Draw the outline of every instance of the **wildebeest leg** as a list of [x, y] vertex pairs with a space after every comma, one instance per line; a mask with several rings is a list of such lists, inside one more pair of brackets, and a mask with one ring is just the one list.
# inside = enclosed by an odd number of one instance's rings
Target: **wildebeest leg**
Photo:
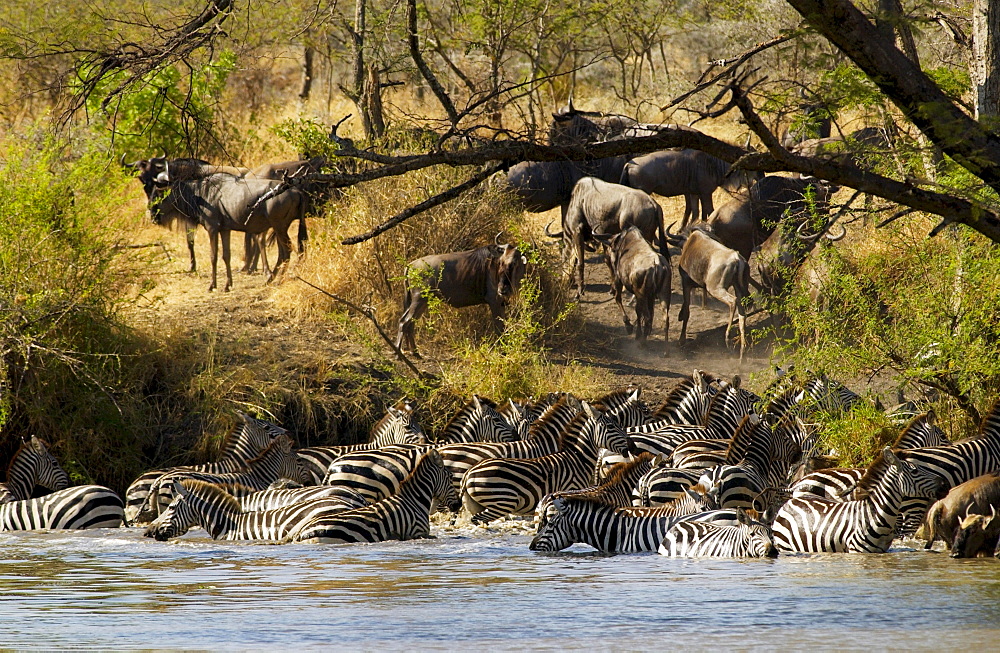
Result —
[[244, 238], [244, 265], [242, 271], [247, 274], [252, 274], [257, 271], [259, 256], [259, 247], [256, 236], [247, 232]]
[[217, 286], [217, 268], [219, 231], [215, 230], [209, 230], [209, 236], [211, 259], [211, 266], [212, 270], [211, 277], [211, 281], [209, 289], [210, 292], [216, 290]]
[[585, 293], [584, 284], [584, 236], [582, 232], [574, 234], [573, 241], [573, 250], [577, 260], [574, 263], [577, 288], [577, 298], [579, 298]]
[[[228, 292], [231, 288], [232, 284], [230, 241], [231, 232], [228, 230], [222, 230], [221, 235], [223, 260], [226, 270], [226, 284], [224, 288], [224, 292]], [[214, 274], [213, 276], [213, 283], [214, 281]]]
[[197, 226], [185, 227], [186, 235], [186, 241], [189, 252], [190, 262], [190, 266], [189, 273], [196, 273], [195, 243], [195, 235]]
[[618, 306], [621, 311], [627, 334], [631, 335], [633, 331], [633, 326], [628, 317], [622, 301], [622, 294], [623, 284], [616, 278], [612, 276], [612, 291]]
[[664, 331], [665, 343], [665, 350], [664, 355], [666, 356], [670, 355], [669, 333], [670, 321], [669, 317], [670, 299], [670, 292], [668, 288], [666, 292], [666, 298], [663, 302], [665, 321]]
[[279, 228], [274, 230], [274, 236], [277, 242], [278, 250], [278, 258], [274, 270], [274, 276], [282, 274], [289, 264], [290, 260], [290, 256], [292, 249], [292, 244], [291, 240], [288, 236], [286, 227], [285, 231]]
[[682, 305], [678, 317], [681, 322], [681, 328], [679, 338], [679, 342], [683, 345], [686, 339], [686, 334], [687, 324], [689, 317], [691, 292], [695, 285], [691, 279], [683, 269], [680, 269], [681, 280], [682, 284]]
[[268, 259], [267, 250], [268, 245], [266, 237], [266, 229], [265, 232], [256, 235], [255, 238], [266, 278], [266, 283], [268, 284], [273, 280], [274, 274], [274, 269], [271, 267]]
[[712, 196], [712, 192], [709, 192], [700, 196], [701, 212], [701, 220], [706, 221], [713, 212], [714, 208]]
[[409, 353], [416, 358], [420, 357], [417, 351], [414, 337], [415, 327], [414, 322], [423, 315], [427, 307], [427, 302], [420, 291], [413, 291], [407, 288], [404, 300], [404, 310], [398, 322], [397, 346], [403, 351]]
[[698, 196], [693, 194], [685, 194], [685, 211], [681, 227], [685, 227], [690, 221], [697, 219], [698, 211]]

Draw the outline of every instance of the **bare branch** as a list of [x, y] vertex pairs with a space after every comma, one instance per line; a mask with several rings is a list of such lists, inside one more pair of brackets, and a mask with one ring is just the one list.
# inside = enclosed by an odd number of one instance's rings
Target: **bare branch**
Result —
[[407, 38], [411, 56], [421, 74], [441, 104], [448, 116], [453, 126], [457, 125], [459, 116], [450, 98], [425, 61], [420, 51], [417, 28], [417, 15], [416, 0], [407, 0]]

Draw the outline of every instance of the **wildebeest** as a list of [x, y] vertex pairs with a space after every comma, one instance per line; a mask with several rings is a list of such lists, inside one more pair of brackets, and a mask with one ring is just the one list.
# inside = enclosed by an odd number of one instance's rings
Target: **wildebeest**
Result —
[[402, 314], [399, 319], [396, 348], [417, 355], [414, 334], [414, 322], [422, 316], [428, 305], [427, 293], [432, 293], [454, 308], [485, 304], [490, 306], [493, 325], [498, 332], [502, 330], [502, 319], [505, 315], [507, 305], [517, 290], [526, 269], [527, 260], [514, 245], [497, 243], [468, 251], [430, 255], [410, 262], [406, 272]]
[[790, 221], [781, 223], [759, 248], [756, 257], [756, 264], [762, 287], [765, 291], [774, 296], [782, 295], [815, 246], [822, 240], [833, 242], [841, 240], [846, 234], [846, 229], [841, 225], [839, 232], [831, 232], [832, 225], [824, 222], [811, 234], [808, 228], [811, 222], [805, 220], [797, 224]]
[[746, 308], [743, 303], [749, 295], [749, 267], [745, 258], [736, 251], [725, 246], [704, 226], [696, 224], [691, 227], [682, 248], [678, 263], [682, 286], [682, 305], [678, 317], [681, 322], [680, 343], [685, 342], [691, 293], [694, 288], [704, 288], [713, 296], [727, 304], [730, 309], [724, 339], [727, 345], [733, 321], [738, 317], [740, 341], [740, 360], [742, 361], [746, 344], [745, 329]]
[[753, 249], [762, 244], [780, 222], [787, 220], [798, 224], [810, 216], [810, 209], [814, 209], [820, 215], [827, 215], [829, 198], [835, 189], [824, 182], [777, 176], [767, 176], [752, 185], [748, 193], [733, 199], [716, 209], [708, 219], [712, 231], [722, 244], [740, 253], [748, 261]]
[[[271, 198], [259, 206], [255, 206], [258, 200], [280, 182], [238, 177], [218, 172], [202, 177], [188, 175], [189, 167], [185, 160], [175, 167], [175, 161], [159, 158], [139, 162], [135, 165], [147, 196], [151, 218], [155, 224], [164, 224], [174, 220], [201, 224], [209, 233], [212, 256], [212, 282], [208, 290], [214, 290], [217, 286], [218, 241], [221, 234], [224, 264], [226, 268], [227, 280], [224, 290], [228, 291], [232, 284], [230, 257], [230, 231], [235, 230], [257, 235], [273, 228], [278, 245], [278, 260], [273, 270], [269, 270], [269, 279], [290, 256], [291, 244], [287, 234], [288, 227], [294, 220], [300, 220], [299, 239], [305, 240], [305, 196], [294, 188]], [[172, 174], [172, 168], [178, 171], [177, 175]]]
[[926, 540], [925, 548], [930, 548], [936, 539], [942, 539], [949, 547], [953, 543], [960, 523], [964, 516], [970, 513], [985, 515], [990, 513], [991, 507], [1000, 505], [1000, 473], [993, 473], [980, 476], [960, 484], [951, 489], [946, 497], [934, 503], [928, 511], [923, 525], [918, 537], [922, 534]]
[[951, 557], [956, 558], [989, 557], [994, 555], [997, 550], [1000, 537], [1000, 520], [997, 515], [995, 506], [991, 506], [991, 515], [972, 514], [968, 512], [958, 525], [957, 531], [951, 547]]
[[731, 174], [731, 164], [701, 151], [686, 149], [660, 151], [634, 158], [625, 164], [620, 181], [624, 185], [666, 197], [684, 195], [686, 204], [682, 227], [687, 225], [689, 221], [699, 219], [699, 205], [701, 219], [706, 221], [714, 209], [712, 197], [714, 191], [721, 185], [727, 190], [734, 191], [745, 185], [746, 174], [735, 172]]
[[819, 138], [826, 138], [831, 136], [832, 116], [829, 108], [822, 102], [802, 103], [799, 108], [802, 113], [782, 134], [781, 139], [782, 147], [791, 148], [797, 144], [808, 139]]
[[564, 257], [569, 258], [574, 267], [578, 297], [584, 293], [584, 244], [595, 234], [612, 235], [630, 226], [636, 226], [649, 243], [656, 239], [662, 252], [667, 252], [661, 207], [645, 192], [590, 177], [584, 177], [578, 181], [573, 190], [562, 224], [563, 230], [556, 234], [546, 231], [550, 237], [564, 239]]
[[665, 250], [661, 253], [654, 250], [638, 228], [630, 225], [614, 236], [594, 235], [604, 245], [605, 255], [612, 272], [612, 283], [616, 301], [622, 312], [627, 334], [633, 331], [622, 302], [622, 288], [634, 294], [636, 315], [635, 336], [639, 342], [644, 342], [651, 331], [653, 320], [655, 301], [660, 300], [664, 303], [666, 353], [669, 353], [669, 313], [671, 294], [671, 266]]
[[570, 96], [567, 106], [553, 113], [548, 135], [549, 145], [576, 145], [600, 142], [622, 134], [639, 124], [637, 120], [623, 115], [589, 111], [575, 110]]

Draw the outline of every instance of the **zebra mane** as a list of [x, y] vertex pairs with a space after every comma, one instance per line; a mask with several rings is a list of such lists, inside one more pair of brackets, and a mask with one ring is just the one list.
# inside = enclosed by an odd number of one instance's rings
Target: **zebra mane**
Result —
[[[854, 487], [851, 492], [851, 498], [855, 500], [866, 498], [871, 490], [875, 488], [884, 478], [892, 466], [885, 458], [884, 451], [878, 454]], [[905, 455], [905, 451], [892, 451], [899, 459], [904, 459]]]
[[558, 447], [560, 451], [564, 449], [565, 445], [569, 442], [580, 437], [581, 433], [590, 421], [589, 416], [583, 412], [579, 412], [573, 418], [560, 435], [558, 442]]
[[989, 412], [984, 419], [980, 431], [979, 437], [989, 437], [995, 439], [1000, 439], [1000, 397], [994, 403]]
[[634, 390], [626, 388], [627, 389], [617, 390], [606, 394], [592, 402], [591, 405], [602, 412], [607, 412], [627, 403]]
[[281, 447], [286, 441], [290, 447], [291, 445], [291, 440], [286, 434], [275, 438], [256, 457], [248, 461], [244, 464], [247, 469], [251, 468], [258, 464], [262, 460], [266, 458], [272, 451], [274, 449]]
[[[755, 434], [757, 429], [764, 421], [752, 413], [743, 417], [730, 443], [725, 452], [725, 457], [727, 464], [735, 464], [745, 459], [749, 451], [756, 442]], [[751, 418], [756, 417], [756, 420]]]
[[400, 482], [400, 491], [404, 485], [408, 485], [417, 474], [421, 471], [424, 464], [435, 464], [434, 461], [439, 465], [443, 466], [441, 455], [436, 449], [430, 449], [418, 458], [409, 474]]
[[242, 512], [242, 508], [238, 500], [231, 494], [219, 486], [208, 482], [192, 479], [184, 479], [180, 482], [184, 488], [202, 498], [222, 505], [227, 509], [238, 513]]
[[[912, 418], [901, 431], [893, 443], [890, 445], [893, 450], [903, 448], [901, 445], [905, 443], [916, 431], [929, 428], [934, 428], [933, 421], [933, 411], [927, 411]], [[930, 446], [927, 443], [920, 446]]]
[[598, 489], [608, 486], [614, 485], [621, 482], [631, 473], [639, 467], [648, 463], [652, 463], [655, 455], [650, 452], [645, 451], [640, 454], [631, 460], [616, 464], [612, 467], [611, 471], [602, 483], [598, 486]]
[[[10, 480], [11, 472], [14, 464], [24, 449], [30, 446], [30, 439], [22, 442], [17, 451], [13, 455], [6, 468], [6, 474], [5, 478], [8, 482]], [[44, 445], [47, 444], [39, 438], [38, 440]]]
[[568, 413], [575, 416], [578, 411], [577, 407], [573, 405], [577, 400], [574, 396], [571, 400], [572, 395], [566, 394], [559, 398], [556, 402], [547, 408], [531, 425], [528, 438], [534, 438], [539, 431], [549, 431], [553, 429], [559, 429], [555, 434], [557, 440], [561, 440], [562, 432], [560, 425], [564, 415]]
[[[476, 410], [476, 404], [475, 397], [471, 397], [465, 403], [441, 430], [437, 437], [437, 442], [449, 442], [449, 437], [453, 431], [460, 432], [463, 421], [468, 419], [471, 414]], [[480, 396], [479, 401], [481, 405], [497, 411], [497, 404], [493, 401], [485, 397]]]

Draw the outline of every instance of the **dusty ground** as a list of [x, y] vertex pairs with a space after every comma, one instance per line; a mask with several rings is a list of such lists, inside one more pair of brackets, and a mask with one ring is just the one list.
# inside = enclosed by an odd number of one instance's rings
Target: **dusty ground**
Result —
[[[142, 231], [142, 240], [164, 243], [163, 272], [155, 289], [150, 292], [139, 311], [138, 320], [154, 328], [219, 342], [236, 343], [237, 361], [251, 366], [255, 356], [266, 356], [294, 374], [295, 369], [316, 369], [316, 365], [365, 364], [371, 355], [345, 337], [340, 329], [323, 321], [295, 320], [276, 308], [273, 301], [274, 286], [266, 285], [263, 275], [246, 275], [236, 270], [242, 265], [242, 239], [233, 237], [234, 284], [231, 292], [208, 292], [211, 268], [206, 236], [203, 230], [197, 236], [198, 273], [188, 273], [188, 258], [182, 235], [153, 228]], [[665, 355], [662, 309], [656, 308], [652, 340], [642, 348], [625, 331], [620, 310], [609, 293], [608, 269], [597, 255], [589, 255], [585, 271], [587, 291], [581, 303], [584, 329], [572, 352], [553, 352], [557, 364], [575, 360], [608, 372], [615, 387], [633, 384], [644, 388], [644, 396], [651, 402], [667, 393], [679, 379], [698, 367], [727, 377], [738, 373], [745, 377], [769, 365], [770, 348], [763, 342], [751, 347], [741, 364], [736, 350], [727, 349], [722, 341], [729, 308], [711, 297], [703, 309], [699, 292], [692, 302], [687, 344], [682, 348], [677, 342], [680, 326], [677, 316], [681, 302], [679, 277], [674, 266], [669, 355]], [[663, 201], [668, 221], [682, 204], [676, 200]], [[750, 326], [758, 324], [764, 315], [756, 315], [748, 320]], [[433, 370], [433, 361], [422, 361], [421, 365]], [[386, 328], [394, 336], [395, 324], [386, 324]], [[221, 261], [219, 287], [224, 284]], [[291, 277], [281, 283], [301, 283]], [[634, 309], [626, 306], [633, 321]]]

